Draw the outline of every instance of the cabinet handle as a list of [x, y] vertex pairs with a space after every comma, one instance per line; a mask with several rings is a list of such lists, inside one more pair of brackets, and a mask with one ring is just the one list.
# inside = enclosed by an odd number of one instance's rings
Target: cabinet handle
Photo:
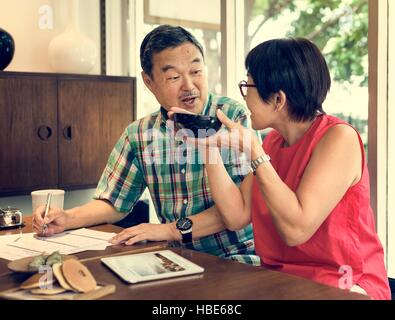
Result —
[[52, 129], [50, 127], [43, 125], [39, 127], [37, 131], [37, 134], [40, 139], [44, 141], [49, 139], [51, 137], [52, 133]]
[[66, 126], [63, 130], [63, 135], [66, 140], [72, 140], [72, 130], [71, 126]]

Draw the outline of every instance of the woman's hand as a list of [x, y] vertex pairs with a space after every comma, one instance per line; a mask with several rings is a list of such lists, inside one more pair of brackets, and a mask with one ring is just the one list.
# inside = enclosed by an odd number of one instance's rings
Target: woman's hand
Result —
[[212, 136], [205, 139], [198, 139], [200, 144], [205, 144], [208, 148], [213, 147], [225, 147], [245, 153], [250, 154], [252, 146], [256, 145], [260, 147], [260, 143], [257, 137], [251, 129], [246, 128], [239, 123], [238, 122], [234, 122], [227, 117], [222, 111], [218, 109], [217, 112], [217, 116], [218, 118], [228, 130], [219, 130], [218, 133]]
[[[189, 144], [199, 148], [206, 148], [206, 154], [210, 153], [213, 154], [215, 148], [228, 148], [246, 153], [247, 155], [251, 155], [252, 148], [254, 145], [257, 149], [261, 149], [261, 144], [256, 135], [251, 129], [246, 128], [239, 123], [231, 120], [219, 109], [217, 109], [217, 117], [228, 130], [221, 129], [215, 134], [207, 138], [201, 138], [197, 139], [192, 137], [187, 137], [186, 142]], [[195, 114], [193, 113], [178, 107], [172, 107], [168, 112], [169, 119], [172, 119], [175, 113], [180, 113]]]

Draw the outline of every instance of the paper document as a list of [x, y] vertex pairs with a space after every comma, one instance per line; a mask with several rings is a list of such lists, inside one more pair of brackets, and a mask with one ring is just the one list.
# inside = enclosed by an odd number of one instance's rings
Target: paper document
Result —
[[33, 233], [28, 233], [6, 236], [0, 236], [0, 258], [10, 260], [14, 260], [26, 257], [38, 255], [44, 252], [49, 254], [55, 251], [59, 251], [62, 254], [71, 254], [88, 250], [105, 250], [107, 246], [111, 245], [108, 241], [116, 234], [83, 228], [75, 230], [68, 231], [49, 237], [39, 237]]
[[29, 256], [33, 256], [37, 255], [37, 252], [32, 251], [8, 246], [8, 244], [21, 238], [22, 234], [15, 234], [13, 235], [8, 235], [0, 236], [0, 258], [2, 258], [8, 260], [15, 260], [23, 258]]

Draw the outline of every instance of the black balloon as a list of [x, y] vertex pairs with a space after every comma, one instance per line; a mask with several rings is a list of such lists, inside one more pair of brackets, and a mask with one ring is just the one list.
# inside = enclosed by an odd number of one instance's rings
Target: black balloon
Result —
[[0, 70], [4, 70], [9, 64], [12, 60], [14, 53], [15, 48], [14, 41], [11, 35], [3, 29], [0, 28]]

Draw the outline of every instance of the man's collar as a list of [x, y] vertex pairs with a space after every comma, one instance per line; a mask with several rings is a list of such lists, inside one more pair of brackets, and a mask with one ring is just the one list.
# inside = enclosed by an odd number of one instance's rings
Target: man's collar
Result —
[[212, 94], [209, 92], [208, 94], [206, 103], [202, 111], [202, 112], [203, 115], [207, 115], [209, 112], [209, 108], [211, 107], [212, 101]]
[[162, 106], [160, 108], [160, 112], [162, 120], [162, 122], [167, 123], [165, 122], [169, 119], [168, 117], [168, 113], [167, 115], [168, 111]]

